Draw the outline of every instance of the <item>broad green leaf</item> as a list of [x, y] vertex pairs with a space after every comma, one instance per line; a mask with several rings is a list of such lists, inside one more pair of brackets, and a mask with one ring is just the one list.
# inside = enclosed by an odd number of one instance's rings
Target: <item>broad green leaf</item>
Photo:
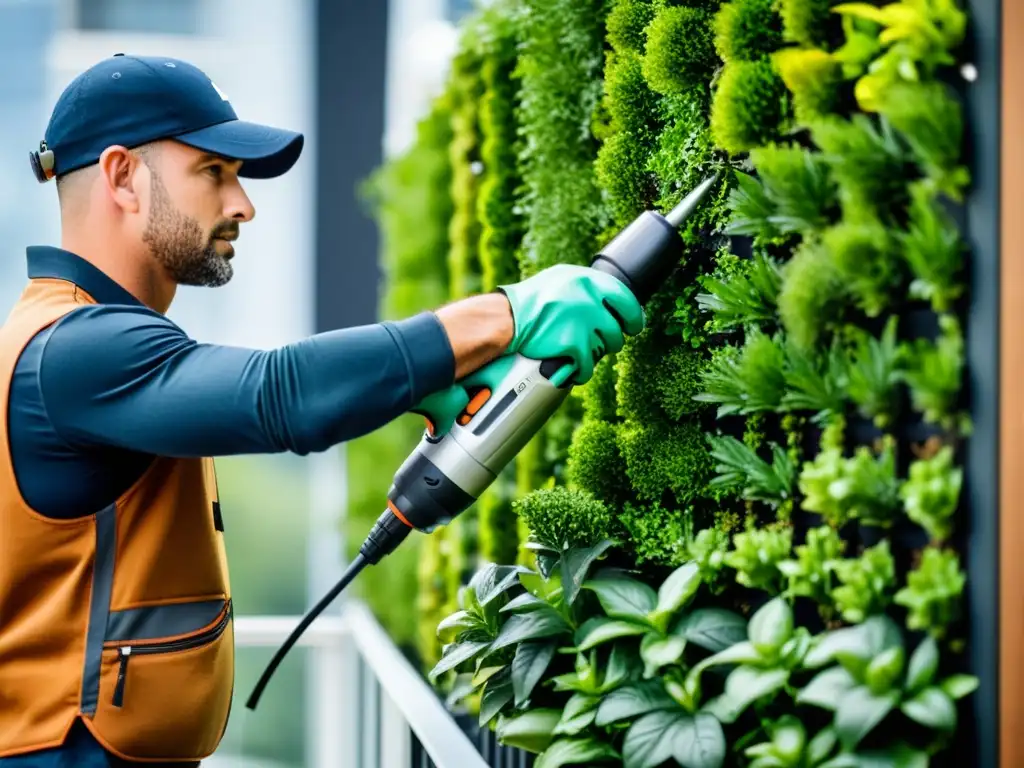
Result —
[[787, 682], [789, 671], [782, 669], [761, 670], [751, 667], [742, 666], [732, 671], [726, 680], [724, 692], [714, 700], [706, 705], [704, 709], [723, 723], [733, 723], [753, 702], [777, 692]]
[[560, 721], [554, 731], [555, 735], [561, 735], [574, 736], [589, 726], [594, 722], [601, 699], [598, 697], [576, 692], [568, 701], [562, 713]]
[[779, 597], [768, 602], [757, 611], [751, 619], [748, 628], [748, 634], [749, 640], [761, 654], [767, 655], [778, 651], [793, 634], [793, 616], [792, 609], [784, 598]]
[[849, 672], [841, 666], [835, 666], [824, 670], [816, 675], [796, 696], [796, 703], [801, 704], [807, 704], [820, 707], [829, 710], [834, 710], [843, 695], [857, 686], [857, 682]]
[[545, 579], [550, 578], [555, 572], [560, 560], [560, 556], [547, 552], [538, 552], [535, 557], [539, 573]]
[[464, 610], [459, 610], [446, 617], [438, 624], [437, 633], [440, 638], [447, 630], [466, 630], [480, 628], [484, 625], [478, 617], [472, 615]]
[[838, 741], [834, 728], [829, 726], [819, 732], [810, 742], [807, 749], [807, 761], [809, 765], [815, 766], [822, 762], [834, 749]]
[[653, 677], [661, 667], [677, 662], [685, 650], [686, 641], [683, 637], [677, 636], [662, 637], [652, 632], [644, 637], [641, 643], [640, 654], [645, 666], [644, 677]]
[[597, 692], [606, 693], [618, 687], [628, 680], [639, 677], [643, 670], [643, 666], [638, 653], [631, 647], [620, 643], [615, 645], [612, 650], [607, 665], [603, 670], [604, 678]]
[[430, 679], [435, 679], [446, 672], [475, 657], [491, 646], [491, 641], [464, 641], [446, 645], [443, 650], [441, 658], [429, 674]]
[[939, 655], [937, 643], [932, 636], [928, 635], [917, 647], [911, 657], [908, 668], [906, 687], [909, 692], [915, 692], [931, 684], [939, 664]]
[[504, 669], [506, 665], [498, 665], [496, 666], [481, 666], [474, 675], [472, 681], [474, 686], [480, 686], [496, 674]]
[[649, 613], [656, 607], [657, 595], [648, 585], [634, 579], [620, 575], [603, 574], [586, 582], [583, 586], [595, 592], [602, 607], [609, 617], [647, 622]]
[[548, 607], [550, 607], [545, 601], [528, 592], [517, 596], [500, 608], [499, 613], [524, 613]]
[[884, 651], [872, 659], [867, 668], [865, 676], [865, 681], [872, 693], [881, 694], [891, 689], [902, 675], [903, 671], [905, 658], [903, 648], [899, 646], [895, 646]]
[[474, 590], [478, 603], [482, 606], [486, 605], [508, 589], [518, 585], [518, 577], [520, 573], [530, 573], [529, 569], [516, 565], [496, 565], [492, 564], [477, 572], [472, 579], [469, 586]]
[[641, 635], [648, 631], [648, 627], [632, 622], [619, 620], [597, 619], [591, 626], [579, 645], [579, 651], [585, 651], [604, 643], [622, 637]]
[[834, 724], [838, 737], [846, 750], [853, 750], [867, 734], [889, 714], [899, 700], [899, 691], [892, 691], [883, 695], [873, 695], [866, 686], [857, 686], [843, 695], [836, 708]]
[[791, 766], [779, 758], [772, 755], [766, 755], [756, 759], [749, 764], [748, 768], [791, 768]]
[[563, 589], [566, 603], [571, 605], [575, 600], [581, 588], [589, 573], [590, 568], [597, 559], [604, 555], [606, 551], [615, 544], [610, 540], [605, 540], [592, 547], [586, 548], [572, 548], [563, 553], [561, 559]]
[[962, 675], [953, 675], [943, 680], [939, 687], [954, 700], [958, 700], [974, 692], [979, 687], [979, 680], [976, 676]]
[[803, 753], [806, 745], [806, 730], [801, 722], [796, 717], [786, 715], [782, 717], [771, 726], [772, 739], [775, 753], [782, 758], [786, 765], [796, 765]]
[[496, 730], [496, 736], [502, 745], [523, 749], [537, 755], [549, 746], [554, 735], [554, 730], [563, 714], [557, 709], [545, 708], [532, 710], [510, 717], [502, 717]]
[[496, 651], [505, 647], [527, 641], [567, 634], [571, 634], [571, 628], [557, 611], [549, 607], [524, 614], [516, 614], [510, 617], [502, 627], [497, 637], [491, 645], [491, 651]]
[[901, 703], [901, 709], [906, 716], [924, 726], [936, 730], [950, 732], [955, 729], [957, 721], [957, 711], [953, 700], [937, 686], [932, 686], [924, 689], [914, 697]]
[[620, 756], [611, 745], [592, 738], [564, 739], [556, 741], [541, 754], [534, 764], [534, 768], [558, 768], [569, 765], [581, 765], [588, 766], [597, 761], [617, 760]]
[[595, 722], [599, 726], [604, 726], [617, 721], [633, 718], [655, 711], [679, 711], [678, 705], [667, 693], [660, 680], [652, 680], [629, 683], [605, 695], [600, 701]]
[[466, 697], [473, 693], [476, 688], [472, 681], [473, 676], [472, 673], [458, 673], [445, 699], [445, 705], [451, 710]]
[[679, 567], [671, 573], [658, 590], [656, 610], [658, 614], [670, 616], [686, 604], [695, 594], [701, 583], [700, 571], [697, 564], [690, 562]]
[[691, 672], [699, 675], [704, 669], [713, 666], [732, 664], [757, 664], [761, 661], [761, 657], [756, 648], [749, 642], [743, 641], [727, 648], [715, 654], [704, 659], [695, 666]]
[[680, 634], [688, 641], [715, 654], [747, 639], [747, 623], [743, 617], [734, 612], [719, 608], [702, 608], [693, 611], [682, 618], [673, 631], [674, 634]]
[[507, 667], [498, 674], [488, 680], [481, 699], [479, 717], [479, 724], [483, 726], [490, 722], [501, 710], [504, 706], [513, 700], [514, 692], [512, 684], [510, 671]]
[[928, 768], [930, 761], [927, 753], [919, 751], [901, 743], [883, 750], [874, 750], [852, 754], [843, 753], [819, 766], [819, 768]]
[[511, 667], [511, 673], [516, 707], [521, 706], [529, 697], [535, 687], [542, 678], [555, 654], [558, 644], [551, 642], [528, 642], [518, 645]]
[[699, 712], [696, 716], [679, 721], [673, 730], [672, 738], [674, 759], [685, 768], [719, 768], [723, 765], [726, 754], [726, 742], [724, 732], [718, 720], [709, 714]]
[[689, 719], [689, 716], [679, 710], [675, 711], [658, 711], [647, 714], [632, 724], [626, 734], [622, 748], [625, 768], [655, 768], [674, 756], [674, 725], [684, 718]]

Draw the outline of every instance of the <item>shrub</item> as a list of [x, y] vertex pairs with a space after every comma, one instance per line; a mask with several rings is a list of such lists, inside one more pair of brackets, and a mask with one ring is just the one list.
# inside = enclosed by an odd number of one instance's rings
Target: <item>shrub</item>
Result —
[[553, 546], [557, 549], [567, 546], [590, 547], [611, 536], [613, 529], [612, 515], [607, 506], [585, 491], [560, 486], [553, 488], [540, 488], [517, 499], [513, 504], [515, 510], [525, 521], [536, 540]]
[[717, 63], [715, 53], [711, 14], [702, 9], [683, 6], [666, 7], [659, 12], [647, 30], [646, 54], [643, 61], [643, 73], [652, 89], [666, 95], [682, 93], [692, 87], [694, 83], [706, 80], [712, 73]]
[[820, 49], [785, 48], [772, 54], [773, 64], [792, 97], [794, 117], [799, 124], [807, 125], [830, 114], [839, 102], [842, 76], [840, 63], [829, 53]]
[[715, 97], [711, 117], [711, 130], [716, 144], [729, 153], [741, 153], [776, 139], [780, 134], [780, 126], [787, 110], [785, 87], [769, 60], [762, 59], [755, 61], [731, 61], [724, 67]]
[[594, 419], [585, 419], [575, 431], [569, 448], [567, 470], [567, 485], [585, 491], [612, 508], [616, 508], [630, 496], [630, 483], [624, 471], [622, 458], [619, 451], [617, 428], [610, 423]]
[[732, 0], [723, 4], [714, 19], [715, 47], [721, 59], [727, 62], [756, 60], [773, 52], [782, 45], [782, 21], [775, 9], [775, 0]]
[[656, 10], [654, 3], [649, 0], [623, 0], [614, 4], [607, 18], [607, 34], [609, 43], [617, 50], [643, 54], [646, 46], [646, 29], [654, 17]]

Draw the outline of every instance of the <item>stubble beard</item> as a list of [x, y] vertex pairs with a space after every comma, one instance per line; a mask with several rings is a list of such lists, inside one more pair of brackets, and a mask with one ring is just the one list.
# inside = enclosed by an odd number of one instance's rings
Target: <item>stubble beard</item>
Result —
[[163, 266], [171, 278], [179, 285], [207, 287], [219, 287], [229, 282], [233, 275], [233, 268], [228, 258], [217, 252], [213, 237], [237, 233], [237, 223], [222, 225], [207, 237], [197, 221], [176, 209], [167, 190], [156, 171], [151, 171], [151, 207], [143, 240], [150, 248], [153, 255]]

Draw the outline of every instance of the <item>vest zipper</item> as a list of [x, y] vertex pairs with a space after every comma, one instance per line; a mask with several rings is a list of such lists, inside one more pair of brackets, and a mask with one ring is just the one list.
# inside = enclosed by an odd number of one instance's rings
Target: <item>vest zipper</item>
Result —
[[212, 642], [224, 632], [231, 618], [232, 609], [230, 600], [219, 622], [203, 633], [179, 640], [159, 643], [133, 646], [129, 645], [119, 646], [118, 651], [120, 660], [117, 680], [115, 686], [112, 703], [116, 707], [123, 706], [124, 689], [129, 659], [132, 655], [170, 652], [190, 649]]

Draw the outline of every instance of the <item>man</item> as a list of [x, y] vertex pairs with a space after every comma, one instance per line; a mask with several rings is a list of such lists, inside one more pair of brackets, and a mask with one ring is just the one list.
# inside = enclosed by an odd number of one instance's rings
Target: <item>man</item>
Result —
[[301, 156], [301, 134], [239, 121], [230, 103], [202, 71], [178, 59], [117, 55], [95, 65], [72, 82], [57, 102], [33, 165], [40, 181], [57, 180], [62, 226], [62, 246], [28, 248], [28, 284], [0, 331], [0, 435], [5, 445], [0, 462], [0, 768], [145, 764], [195, 765], [217, 748], [226, 725], [234, 684], [232, 610], [213, 455], [323, 451], [415, 410], [445, 432], [466, 405], [469, 378], [484, 380], [514, 351], [535, 358], [566, 357], [563, 379], [585, 384], [599, 355], [620, 350], [624, 333], [638, 333], [645, 323], [641, 307], [619, 282], [594, 270], [560, 265], [527, 280], [402, 320], [322, 333], [269, 352], [195, 342], [165, 316], [179, 285], [220, 286], [232, 278], [235, 239], [255, 213], [239, 179], [277, 177]]

